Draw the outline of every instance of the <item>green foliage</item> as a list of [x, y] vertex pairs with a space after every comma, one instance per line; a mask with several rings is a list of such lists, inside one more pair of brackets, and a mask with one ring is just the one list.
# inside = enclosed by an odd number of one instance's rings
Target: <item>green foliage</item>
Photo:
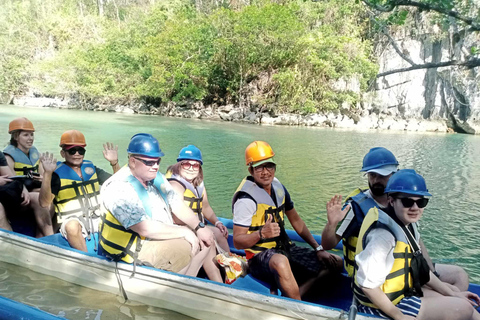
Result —
[[[216, 10], [212, 2], [200, 11], [187, 0], [162, 1], [152, 6], [147, 3], [124, 1], [118, 7], [107, 1], [103, 17], [99, 15], [94, 1], [48, 0], [34, 4], [41, 10], [32, 10], [29, 0], [10, 2], [9, 11], [0, 17], [0, 26], [20, 26], [19, 30], [26, 41], [0, 34], [1, 45], [11, 42], [8, 50], [1, 54], [8, 55], [8, 64], [2, 64], [0, 70], [0, 92], [19, 93], [29, 87], [42, 94], [51, 95], [79, 95], [88, 99], [122, 99], [129, 100], [147, 97], [169, 101], [203, 100], [208, 103], [215, 101], [222, 103], [244, 99], [247, 86], [265, 73], [274, 74], [269, 85], [273, 90], [261, 91], [258, 101], [283, 111], [295, 111], [305, 113], [334, 109], [343, 103], [353, 104], [358, 100], [360, 91], [365, 89], [367, 81], [375, 74], [376, 66], [372, 62], [372, 45], [365, 38], [367, 24], [362, 6], [352, 1], [329, 0], [325, 2], [285, 1], [281, 4], [260, 1], [233, 11], [224, 1]], [[359, 88], [338, 88], [338, 82], [348, 82], [352, 79], [358, 80]]]

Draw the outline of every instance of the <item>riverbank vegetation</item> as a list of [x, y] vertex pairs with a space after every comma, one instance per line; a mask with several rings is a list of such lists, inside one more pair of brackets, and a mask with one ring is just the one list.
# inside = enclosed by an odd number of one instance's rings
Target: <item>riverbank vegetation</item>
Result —
[[0, 60], [0, 93], [7, 96], [30, 93], [46, 96], [70, 96], [82, 101], [124, 102], [143, 100], [153, 103], [168, 102], [201, 101], [205, 104], [241, 104], [254, 99], [256, 104], [278, 111], [306, 113], [336, 109], [343, 103], [354, 104], [376, 72], [369, 33], [369, 25], [364, 6], [354, 1], [331, 0], [319, 2], [303, 1], [267, 1], [259, 0], [248, 3], [237, 0], [226, 1], [148, 0], [2, 0], [0, 14], [0, 44], [2, 48]]

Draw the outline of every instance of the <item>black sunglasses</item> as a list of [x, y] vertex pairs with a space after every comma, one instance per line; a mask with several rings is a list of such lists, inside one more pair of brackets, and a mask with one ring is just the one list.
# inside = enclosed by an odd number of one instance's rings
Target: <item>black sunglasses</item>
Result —
[[84, 148], [80, 147], [74, 147], [76, 148], [71, 148], [67, 150], [64, 149], [64, 151], [68, 153], [70, 155], [74, 155], [78, 152], [80, 155], [84, 155], [86, 151]]
[[268, 170], [266, 171], [272, 172], [275, 168], [276, 170], [276, 164], [272, 163], [265, 163], [267, 164], [260, 165], [256, 167], [253, 167], [253, 170], [258, 173], [261, 172], [263, 172], [264, 168]]
[[135, 159], [141, 162], [145, 165], [151, 167], [157, 164], [158, 165], [160, 164], [161, 160], [161, 158], [160, 158], [156, 160], [146, 160], [135, 157], [132, 157]]
[[411, 208], [414, 204], [415, 203], [417, 204], [418, 208], [422, 208], [426, 207], [429, 201], [429, 199], [427, 198], [421, 198], [417, 200], [414, 200], [410, 198], [399, 198], [399, 199], [402, 203], [402, 205], [406, 208]]

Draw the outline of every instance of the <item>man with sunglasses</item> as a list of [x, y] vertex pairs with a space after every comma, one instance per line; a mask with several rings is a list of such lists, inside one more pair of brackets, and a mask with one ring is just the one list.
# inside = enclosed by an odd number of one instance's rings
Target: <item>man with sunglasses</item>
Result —
[[[326, 275], [331, 271], [340, 271], [342, 259], [323, 250], [322, 246], [318, 244], [295, 209], [289, 193], [275, 176], [276, 170], [276, 165], [273, 159], [274, 152], [268, 143], [261, 141], [254, 141], [246, 149], [245, 153], [246, 163], [250, 175], [243, 180], [234, 195], [232, 203], [233, 209], [233, 239], [236, 249], [245, 249], [250, 272], [253, 276], [270, 284], [272, 293], [276, 292], [277, 287], [287, 297], [300, 300], [302, 295], [307, 292], [318, 279]], [[285, 214], [297, 233], [310, 245], [312, 249], [293, 246], [285, 231], [284, 224]]]
[[[159, 169], [161, 158], [164, 154], [161, 150], [157, 139], [149, 134], [141, 133], [132, 137], [127, 150], [128, 156], [128, 166], [123, 168], [103, 185], [101, 191], [103, 202], [107, 211], [102, 220], [99, 253], [114, 260], [137, 264], [139, 262], [156, 268], [193, 276], [196, 276], [202, 264], [211, 280], [223, 282], [218, 268], [214, 265], [213, 258], [216, 250], [212, 233], [184, 203], [182, 198], [173, 188]], [[186, 225], [184, 226], [174, 225], [172, 213]]]
[[[389, 179], [398, 169], [399, 164], [392, 152], [382, 147], [372, 148], [363, 158], [363, 165], [361, 171], [367, 175], [369, 188], [365, 189], [357, 188], [346, 198], [346, 204], [341, 211], [342, 196], [336, 194], [327, 204], [327, 223], [322, 233], [322, 246], [327, 250], [334, 248], [340, 241], [343, 237], [344, 259], [344, 265], [350, 277], [353, 273], [354, 259], [358, 236], [363, 219], [367, 213], [371, 208], [376, 207], [381, 209], [386, 207], [388, 203], [388, 198], [384, 191]], [[341, 226], [337, 229], [338, 224], [342, 221]]]
[[[355, 253], [358, 240], [358, 235], [365, 216], [371, 208], [385, 209], [388, 204], [388, 195], [384, 192], [388, 182], [398, 169], [398, 162], [392, 152], [382, 147], [376, 147], [371, 149], [364, 157], [361, 171], [366, 173], [368, 180], [369, 189], [364, 190], [359, 188], [355, 190], [348, 196], [342, 209], [342, 197], [336, 194], [327, 204], [327, 223], [322, 233], [322, 245], [326, 250], [335, 247], [343, 238], [344, 263], [345, 268], [349, 276], [353, 275]], [[467, 290], [469, 283], [468, 275], [465, 270], [458, 266], [439, 264], [433, 264], [429, 256], [426, 248], [421, 238], [420, 245], [426, 259], [432, 271], [443, 281], [452, 286], [452, 290], [463, 291]], [[337, 229], [338, 224], [342, 221], [341, 226]]]
[[[63, 133], [60, 140], [61, 155], [66, 161], [57, 163], [53, 155], [47, 152], [41, 155], [40, 159], [45, 171], [39, 197], [40, 205], [45, 208], [50, 207], [53, 202], [57, 216], [57, 223], [60, 228], [60, 232], [73, 248], [87, 252], [85, 238], [89, 237], [90, 233], [98, 231], [98, 225], [101, 213], [101, 207], [99, 201], [100, 186], [112, 175], [97, 167], [90, 161], [84, 159], [86, 143], [84, 135], [80, 131], [70, 130]], [[119, 170], [118, 157], [118, 147], [110, 143], [106, 143], [103, 151], [105, 159], [110, 162], [114, 173]]]

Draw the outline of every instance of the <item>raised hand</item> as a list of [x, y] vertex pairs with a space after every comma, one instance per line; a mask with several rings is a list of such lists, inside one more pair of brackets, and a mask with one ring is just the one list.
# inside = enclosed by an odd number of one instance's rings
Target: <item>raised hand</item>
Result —
[[280, 228], [278, 223], [274, 222], [272, 222], [273, 218], [273, 215], [269, 214], [267, 220], [265, 224], [261, 229], [261, 233], [264, 238], [272, 238], [276, 237], [280, 235]]
[[335, 195], [328, 201], [326, 205], [328, 222], [335, 225], [339, 223], [345, 216], [350, 209], [350, 205], [345, 206], [345, 207], [342, 211], [342, 196], [340, 195]]
[[53, 153], [46, 152], [41, 154], [40, 159], [41, 162], [45, 172], [53, 173], [55, 170], [57, 166], [57, 160], [53, 155]]
[[113, 145], [113, 143], [106, 142], [108, 143], [104, 144], [103, 143], [104, 151], [103, 149], [103, 154], [105, 159], [110, 162], [111, 165], [114, 165], [118, 163], [118, 145]]

